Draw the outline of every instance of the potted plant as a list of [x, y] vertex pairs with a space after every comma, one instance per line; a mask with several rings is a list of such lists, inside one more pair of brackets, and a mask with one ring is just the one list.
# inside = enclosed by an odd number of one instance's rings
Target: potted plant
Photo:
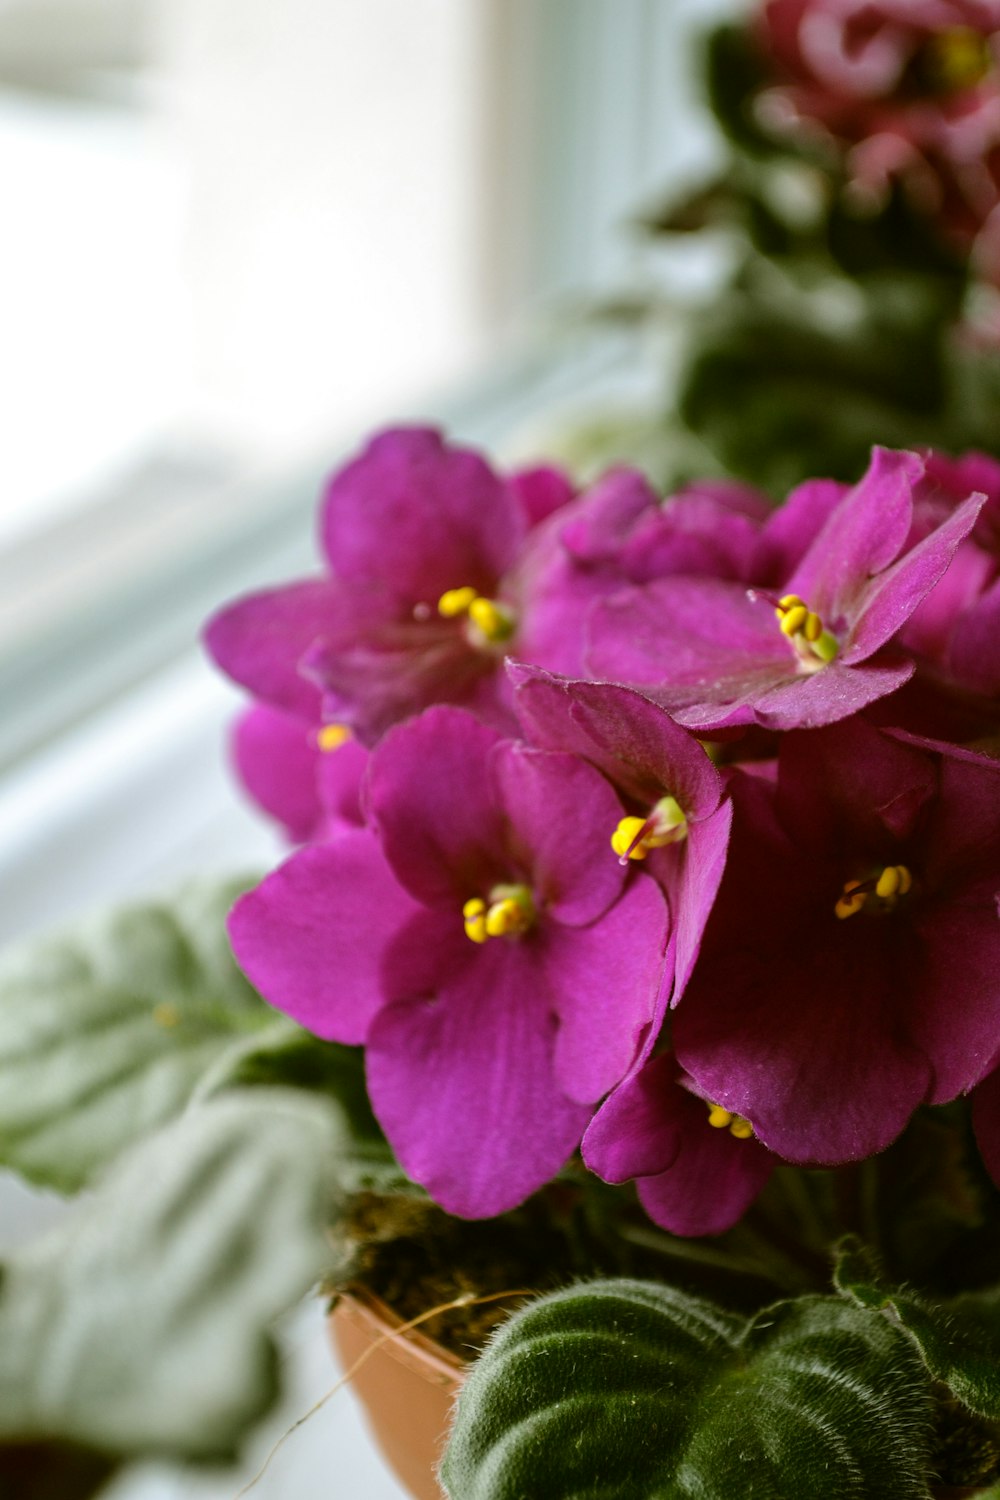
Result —
[[[918, 1500], [992, 1493], [1000, 1474], [1000, 468], [992, 453], [934, 446], [943, 430], [876, 380], [881, 395], [864, 422], [899, 417], [862, 461], [821, 403], [815, 425], [755, 450], [795, 480], [780, 500], [734, 475], [679, 479], [666, 496], [634, 465], [582, 484], [552, 463], [509, 472], [428, 426], [382, 430], [331, 477], [320, 500], [318, 572], [223, 605], [205, 630], [208, 653], [252, 699], [233, 732], [233, 762], [249, 795], [286, 830], [289, 855], [263, 878], [195, 886], [12, 955], [0, 980], [0, 1155], [31, 1180], [89, 1193], [60, 1228], [7, 1260], [0, 1283], [0, 1475], [20, 1497], [93, 1495], [123, 1461], [155, 1453], [209, 1461], [232, 1454], [277, 1387], [273, 1318], [313, 1284], [390, 1312], [378, 1345], [416, 1330], [434, 1351], [441, 1390], [461, 1385], [439, 1482], [449, 1500], [740, 1495]], [[908, 101], [936, 27], [950, 67], [995, 27], [989, 5], [928, 4], [917, 23], [885, 0], [843, 53], [891, 42]], [[763, 15], [789, 76], [802, 64], [794, 25], [841, 23], [851, 6], [776, 2]], [[910, 181], [897, 169], [870, 222], [912, 209]], [[803, 458], [816, 431], [837, 461], [812, 473]], [[823, 151], [847, 138], [849, 111], [824, 122]], [[793, 79], [780, 85], [804, 119], [816, 96]], [[725, 418], [752, 448], [759, 408]], [[717, 467], [750, 468], [720, 439]], [[374, 1362], [348, 1334], [348, 1363]]]

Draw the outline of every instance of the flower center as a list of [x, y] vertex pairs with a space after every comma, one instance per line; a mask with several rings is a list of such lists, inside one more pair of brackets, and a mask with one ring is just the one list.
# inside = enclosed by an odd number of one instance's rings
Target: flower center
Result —
[[973, 88], [981, 82], [991, 69], [992, 57], [988, 41], [983, 35], [972, 28], [960, 26], [946, 29], [928, 38], [919, 55], [919, 70], [927, 86], [934, 92], [943, 93], [959, 92]]
[[463, 905], [463, 916], [466, 935], [475, 943], [482, 944], [490, 938], [505, 937], [520, 938], [534, 925], [536, 914], [532, 893], [528, 887], [521, 885], [498, 885], [490, 892], [489, 903], [478, 896], [470, 899]]
[[738, 1114], [734, 1114], [717, 1104], [708, 1104], [709, 1111], [708, 1122], [710, 1126], [716, 1129], [728, 1129], [730, 1134], [740, 1140], [752, 1138], [753, 1130], [751, 1123], [746, 1119]]
[[905, 865], [885, 866], [878, 875], [865, 880], [851, 880], [846, 882], [835, 906], [835, 913], [838, 919], [846, 919], [863, 910], [873, 913], [882, 913], [892, 909], [900, 896], [905, 896], [912, 888], [912, 874]]
[[682, 841], [687, 836], [688, 828], [686, 815], [675, 798], [666, 795], [656, 803], [646, 819], [635, 816], [627, 816], [620, 820], [611, 837], [611, 846], [623, 866], [629, 859], [644, 860], [651, 849]]
[[336, 723], [332, 723], [321, 726], [316, 732], [316, 743], [321, 752], [329, 753], [338, 749], [351, 738], [351, 731], [348, 726]]
[[839, 644], [835, 636], [825, 628], [819, 615], [809, 609], [805, 602], [796, 594], [787, 594], [780, 599], [774, 609], [780, 629], [794, 646], [804, 670], [814, 671], [834, 660], [838, 653]]
[[513, 613], [504, 605], [498, 601], [479, 595], [471, 585], [448, 590], [440, 596], [437, 605], [439, 616], [450, 619], [466, 617], [469, 623], [469, 634], [472, 644], [481, 647], [493, 646], [508, 640], [513, 633], [516, 623]]

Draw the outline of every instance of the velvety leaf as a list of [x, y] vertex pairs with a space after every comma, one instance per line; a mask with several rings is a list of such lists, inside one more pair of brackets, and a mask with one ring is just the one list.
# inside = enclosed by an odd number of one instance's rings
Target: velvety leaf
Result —
[[323, 1231], [332, 1197], [331, 1170], [339, 1139], [334, 1119], [322, 1103], [277, 1090], [236, 1092], [193, 1109], [121, 1158], [102, 1186], [54, 1229], [9, 1259], [0, 1286], [0, 1444], [62, 1441], [118, 1458], [162, 1454], [202, 1460], [231, 1455], [247, 1427], [266, 1411], [277, 1390], [277, 1360], [269, 1326], [321, 1276], [327, 1255]]
[[748, 1322], [665, 1286], [627, 1280], [581, 1285], [542, 1299], [513, 1316], [471, 1371], [459, 1399], [456, 1423], [442, 1470], [450, 1500], [518, 1500], [541, 1494], [548, 1500], [676, 1500], [728, 1496], [768, 1500], [928, 1497], [929, 1381], [909, 1341], [880, 1316], [831, 1297], [808, 1297], [774, 1306]]
[[402, 1186], [409, 1192], [421, 1192], [402, 1172], [371, 1109], [366, 1089], [363, 1049], [324, 1041], [306, 1032], [292, 1022], [283, 1019], [251, 1039], [237, 1052], [227, 1052], [198, 1088], [195, 1097], [201, 1099], [233, 1087], [262, 1087], [285, 1086], [321, 1097], [336, 1109], [343, 1132], [337, 1167], [338, 1186], [347, 1193], [369, 1190], [385, 1193]]
[[274, 1015], [234, 965], [224, 925], [225, 914], [246, 882], [192, 884], [174, 898], [121, 909], [63, 935], [36, 940], [6, 955], [0, 972], [0, 1161], [34, 1180], [68, 1192], [79, 1187], [129, 1143], [180, 1113], [204, 1072], [259, 1028], [273, 1023]]
[[879, 1310], [910, 1336], [932, 1376], [947, 1386], [954, 1396], [976, 1414], [1000, 1422], [1000, 1288], [935, 1301], [904, 1289], [888, 1290], [882, 1284], [869, 1253], [852, 1237], [840, 1246], [834, 1280], [841, 1293], [862, 1307]]

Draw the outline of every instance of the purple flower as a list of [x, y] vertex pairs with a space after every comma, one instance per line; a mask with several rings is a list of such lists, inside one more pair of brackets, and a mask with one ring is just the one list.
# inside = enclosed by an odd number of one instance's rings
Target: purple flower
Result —
[[517, 745], [462, 710], [440, 706], [391, 731], [371, 755], [365, 791], [371, 826], [297, 853], [236, 905], [229, 924], [237, 959], [267, 998], [322, 1037], [365, 1045], [368, 1088], [373, 1107], [405, 1170], [453, 1214], [488, 1217], [513, 1207], [552, 1176], [577, 1145], [594, 1104], [629, 1071], [659, 1009], [667, 930], [666, 906], [655, 882], [594, 850], [594, 830], [614, 826], [623, 809], [606, 779], [579, 758]]
[[293, 716], [264, 705], [255, 705], [244, 711], [233, 726], [231, 745], [234, 768], [246, 791], [262, 811], [279, 822], [291, 843], [308, 842], [326, 837], [342, 826], [360, 826], [363, 821], [360, 808], [360, 787], [369, 754], [342, 725], [326, 725], [317, 730]]
[[570, 677], [583, 675], [585, 641], [583, 621], [591, 606], [626, 585], [682, 574], [741, 580], [756, 546], [761, 525], [773, 508], [764, 496], [744, 485], [722, 480], [696, 482], [663, 501], [639, 471], [624, 467], [613, 469], [556, 516], [541, 545], [536, 545], [528, 562], [530, 608], [523, 633], [512, 649], [514, 655]]
[[523, 598], [515, 569], [531, 527], [569, 499], [570, 484], [552, 469], [535, 469], [506, 482], [477, 453], [445, 444], [439, 432], [405, 427], [377, 434], [363, 453], [331, 478], [323, 502], [319, 528], [329, 573], [239, 600], [212, 619], [205, 634], [209, 651], [223, 670], [261, 701], [314, 725], [330, 721], [347, 724], [365, 744], [373, 742], [393, 723], [437, 701], [463, 703], [502, 723], [510, 718], [501, 701], [503, 654], [517, 637]]
[[664, 1051], [644, 1063], [609, 1096], [593, 1119], [584, 1138], [583, 1153], [586, 1164], [607, 1182], [618, 1183], [637, 1178], [637, 1194], [651, 1220], [678, 1235], [695, 1236], [720, 1234], [735, 1224], [765, 1185], [777, 1161], [754, 1137], [750, 1123], [701, 1097], [693, 1081], [684, 1074], [673, 1055]]
[[924, 461], [915, 454], [876, 449], [865, 477], [848, 493], [818, 480], [800, 488], [760, 533], [754, 565], [757, 577], [777, 580], [753, 590], [724, 579], [675, 577], [624, 590], [596, 605], [590, 616], [589, 675], [639, 685], [687, 726], [705, 734], [752, 723], [773, 730], [819, 727], [843, 719], [902, 685], [913, 673], [913, 662], [886, 649], [941, 577], [984, 504], [982, 495], [969, 498], [911, 547], [914, 487], [924, 474]]
[[756, 1135], [780, 1155], [796, 1162], [833, 1163], [865, 1157], [892, 1142], [918, 1104], [950, 1101], [976, 1084], [992, 1065], [1000, 1032], [1000, 763], [954, 746], [881, 731], [855, 719], [825, 731], [788, 735], [781, 743], [777, 783], [733, 772], [734, 825], [727, 867], [691, 983], [673, 1021], [673, 1041], [680, 1063], [709, 1099], [751, 1121]]
[[679, 1000], [696, 961], [704, 928], [723, 873], [731, 821], [731, 810], [720, 773], [695, 738], [675, 724], [662, 709], [631, 689], [615, 685], [571, 681], [513, 662], [508, 669], [515, 686], [515, 709], [530, 740], [546, 749], [574, 753], [598, 768], [622, 794], [630, 811], [614, 830], [606, 829], [606, 858], [639, 859], [664, 889], [672, 915], [671, 954], [674, 966], [673, 1004]]

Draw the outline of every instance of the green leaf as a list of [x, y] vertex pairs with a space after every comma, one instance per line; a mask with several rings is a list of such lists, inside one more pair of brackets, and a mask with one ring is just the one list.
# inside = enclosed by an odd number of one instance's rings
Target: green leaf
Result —
[[233, 1093], [193, 1109], [118, 1161], [106, 1182], [55, 1229], [9, 1260], [0, 1283], [0, 1443], [62, 1441], [117, 1458], [163, 1454], [203, 1460], [230, 1456], [249, 1425], [264, 1413], [277, 1391], [277, 1360], [269, 1325], [321, 1276], [327, 1255], [323, 1231], [332, 1195], [330, 1171], [339, 1141], [335, 1123], [323, 1104], [277, 1091]]
[[665, 1286], [631, 1281], [611, 1281], [575, 1287], [540, 1300], [513, 1316], [471, 1371], [459, 1399], [455, 1426], [442, 1472], [450, 1500], [519, 1500], [536, 1493], [550, 1500], [705, 1500], [726, 1495], [748, 1500], [884, 1500], [925, 1500], [930, 1417], [928, 1380], [909, 1341], [881, 1317], [833, 1297], [809, 1297], [779, 1304], [747, 1322]]
[[0, 1161], [34, 1180], [68, 1192], [77, 1189], [127, 1145], [180, 1113], [201, 1076], [226, 1053], [246, 1042], [247, 1034], [274, 1022], [274, 1015], [241, 974], [230, 954], [224, 917], [246, 881], [191, 885], [170, 901], [146, 903], [117, 911], [63, 936], [36, 941], [6, 956], [0, 975]]
[[288, 1021], [281, 1021], [249, 1040], [243, 1048], [223, 1055], [215, 1069], [203, 1079], [195, 1097], [208, 1098], [220, 1090], [236, 1087], [289, 1087], [322, 1097], [336, 1109], [343, 1136], [338, 1162], [338, 1183], [345, 1194], [368, 1190], [387, 1192], [398, 1187], [412, 1188], [398, 1164], [369, 1104], [365, 1080], [363, 1049], [320, 1040]]
[[947, 1387], [956, 1398], [974, 1412], [993, 1421], [1000, 1421], [1000, 1288], [940, 1300], [928, 1298], [906, 1289], [886, 1289], [870, 1256], [855, 1238], [849, 1237], [839, 1248], [834, 1282], [845, 1297], [866, 1308], [877, 1309], [903, 1329], [912, 1340], [931, 1375]]

